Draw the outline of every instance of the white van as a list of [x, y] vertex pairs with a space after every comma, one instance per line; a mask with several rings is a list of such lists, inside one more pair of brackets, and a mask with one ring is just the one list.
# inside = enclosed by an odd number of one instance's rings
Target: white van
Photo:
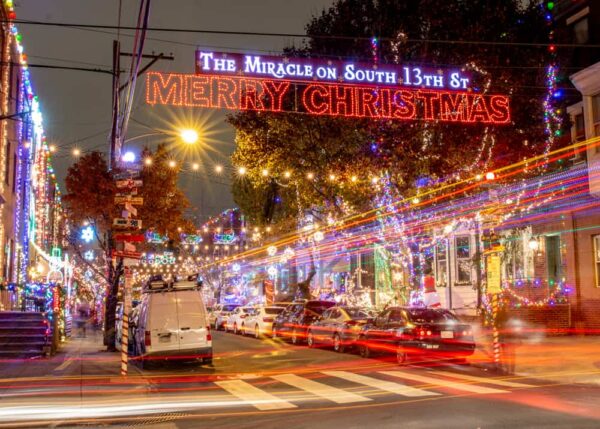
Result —
[[136, 328], [136, 340], [135, 354], [141, 357], [142, 364], [145, 358], [201, 359], [203, 363], [208, 364], [212, 363], [213, 349], [210, 328], [207, 322], [207, 313], [201, 293], [195, 281], [176, 282], [169, 284], [162, 281], [149, 282], [143, 293]]

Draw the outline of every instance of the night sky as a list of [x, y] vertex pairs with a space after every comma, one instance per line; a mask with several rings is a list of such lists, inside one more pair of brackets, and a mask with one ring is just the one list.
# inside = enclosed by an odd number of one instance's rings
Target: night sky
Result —
[[[97, 150], [107, 151], [111, 116], [111, 75], [90, 72], [43, 69], [32, 67], [33, 85], [42, 105], [46, 133], [50, 144], [55, 144], [58, 149], [53, 162], [62, 185], [68, 167], [74, 160], [72, 150], [78, 146], [82, 151]], [[203, 144], [178, 154], [179, 158], [185, 160], [181, 183], [196, 210], [192, 212], [199, 222], [233, 205], [228, 174], [216, 178], [212, 172], [216, 164], [229, 165], [228, 158], [234, 147], [234, 130], [224, 122], [226, 112], [145, 106], [142, 96], [144, 79], [140, 79], [136, 88], [137, 94], [127, 138], [188, 125], [200, 125], [203, 131]], [[304, 26], [310, 19], [332, 4], [332, 0], [152, 0], [150, 27], [172, 27], [193, 29], [304, 34]], [[112, 40], [116, 38], [116, 29], [82, 29], [20, 24], [19, 28], [30, 64], [45, 64], [110, 70], [112, 65]], [[196, 47], [211, 48], [217, 51], [261, 53], [280, 53], [283, 47], [300, 41], [277, 37], [261, 37], [155, 32], [149, 32], [143, 52], [173, 54], [175, 61], [160, 61], [151, 70], [192, 73], [194, 69], [194, 54]], [[16, 2], [17, 19], [50, 22], [117, 25], [118, 0], [22, 0]], [[121, 22], [125, 26], [135, 26], [139, 1], [123, 0]], [[122, 31], [121, 36], [122, 51], [131, 52], [133, 31]], [[155, 136], [129, 143], [135, 151], [144, 143], [153, 146], [165, 137]], [[200, 162], [210, 175], [194, 172], [190, 168], [192, 162]], [[122, 58], [122, 70], [129, 67], [129, 58]]]

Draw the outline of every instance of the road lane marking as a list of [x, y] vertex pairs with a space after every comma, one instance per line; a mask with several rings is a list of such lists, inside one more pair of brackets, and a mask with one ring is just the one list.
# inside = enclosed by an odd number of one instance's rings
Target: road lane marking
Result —
[[214, 383], [231, 394], [260, 410], [278, 410], [283, 409], [296, 408], [296, 405], [290, 403], [284, 400], [278, 398], [246, 382], [239, 380], [231, 380], [227, 381], [218, 381]]
[[419, 375], [402, 371], [381, 371], [380, 373], [390, 376], [406, 379], [428, 384], [428, 385], [446, 387], [458, 390], [481, 394], [491, 394], [508, 393], [509, 391], [468, 384], [462, 383]]
[[531, 385], [492, 378], [488, 378], [480, 377], [464, 374], [455, 373], [448, 371], [439, 371], [437, 370], [430, 373], [435, 374], [439, 374], [450, 377], [481, 383], [492, 384], [508, 387], [514, 387], [518, 388], [527, 387], [534, 387]]
[[53, 370], [56, 371], [61, 371], [65, 369], [71, 364], [74, 362], [73, 358], [67, 358], [63, 363]]
[[416, 397], [439, 395], [439, 393], [427, 391], [402, 384], [374, 378], [345, 371], [322, 371], [322, 373], [333, 377], [337, 377], [345, 380], [382, 390], [403, 396]]
[[337, 403], [339, 404], [370, 401], [372, 400], [366, 397], [311, 380], [292, 374], [282, 374], [270, 377], [276, 380], [312, 394]]

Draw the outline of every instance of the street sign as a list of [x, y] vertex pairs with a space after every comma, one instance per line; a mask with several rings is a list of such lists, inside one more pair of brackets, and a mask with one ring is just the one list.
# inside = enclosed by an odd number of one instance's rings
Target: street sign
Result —
[[135, 259], [140, 259], [142, 258], [142, 254], [141, 252], [133, 251], [119, 251], [115, 250], [114, 252], [113, 250], [113, 257], [117, 257]]
[[124, 234], [115, 234], [114, 239], [115, 241], [122, 242], [144, 242], [146, 237], [142, 234], [128, 234], [122, 233]]
[[140, 171], [128, 170], [126, 171], [122, 171], [118, 173], [115, 173], [113, 177], [117, 180], [125, 180], [129, 181], [130, 180], [137, 179], [140, 175]]
[[134, 196], [138, 194], [138, 188], [127, 188], [129, 189], [124, 189], [123, 192], [120, 192], [116, 193], [116, 196], [119, 197], [130, 196]]
[[119, 228], [141, 228], [142, 224], [142, 220], [138, 219], [113, 218], [113, 226]]
[[143, 182], [142, 180], [138, 180], [131, 179], [127, 180], [118, 180], [116, 183], [117, 188], [121, 189], [126, 188], [130, 189], [140, 187], [142, 186]]
[[124, 204], [128, 203], [134, 205], [142, 205], [143, 203], [143, 197], [134, 197], [130, 195], [126, 196], [116, 196], [114, 199], [115, 204]]

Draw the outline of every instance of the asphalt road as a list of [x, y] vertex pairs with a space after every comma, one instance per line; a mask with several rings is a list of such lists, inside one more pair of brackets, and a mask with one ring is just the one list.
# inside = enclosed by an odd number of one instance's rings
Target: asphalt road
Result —
[[70, 352], [58, 360], [13, 363], [16, 373], [12, 378], [4, 372], [0, 385], [0, 427], [82, 427], [231, 428], [520, 428], [600, 428], [600, 388], [586, 385], [570, 385], [521, 377], [499, 376], [470, 365], [455, 365], [436, 362], [416, 363], [401, 367], [387, 359], [363, 359], [353, 353], [339, 354], [327, 349], [308, 349], [269, 339], [259, 340], [218, 332], [214, 334], [215, 359], [212, 367], [180, 362], [156, 365], [149, 369], [132, 368], [128, 379], [118, 378], [118, 357], [98, 354], [99, 345], [92, 344]]

